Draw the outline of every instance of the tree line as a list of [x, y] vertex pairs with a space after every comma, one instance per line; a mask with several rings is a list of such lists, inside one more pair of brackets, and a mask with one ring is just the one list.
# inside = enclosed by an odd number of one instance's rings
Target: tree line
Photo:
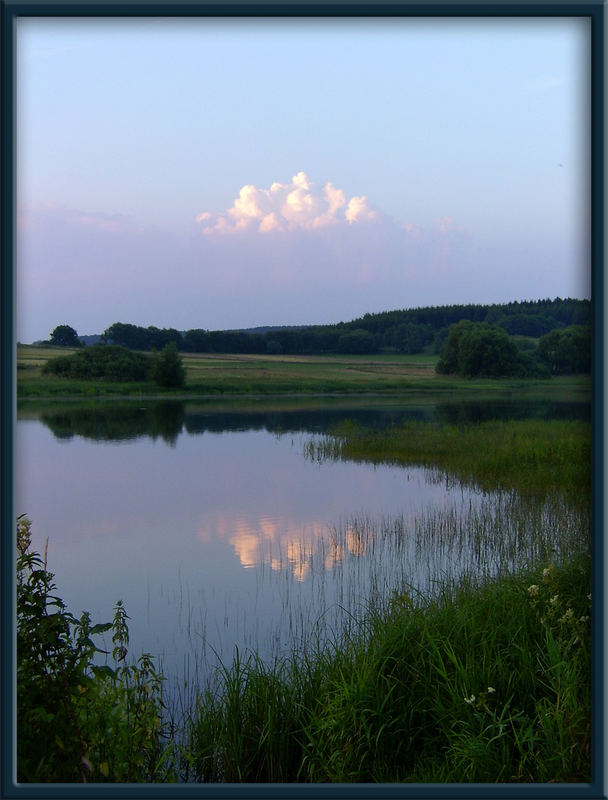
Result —
[[[478, 304], [435, 306], [367, 314], [349, 322], [325, 325], [263, 329], [259, 332], [254, 331], [193, 329], [182, 331], [172, 328], [145, 327], [116, 321], [101, 334], [102, 342], [142, 351], [162, 350], [167, 344], [174, 343], [180, 352], [213, 353], [293, 354], [372, 354], [386, 349], [413, 355], [425, 351], [440, 352], [451, 326], [463, 320], [496, 326], [511, 336], [539, 338], [555, 330], [573, 326], [587, 326], [591, 324], [591, 305], [589, 300], [563, 299], [559, 298], [496, 304]], [[51, 335], [50, 343], [68, 346], [79, 346], [80, 341], [75, 330], [62, 324]]]
[[[487, 305], [477, 304], [440, 306], [367, 314], [350, 322], [316, 326], [264, 328], [259, 331], [191, 329], [187, 331], [117, 322], [108, 327], [100, 337], [100, 343], [130, 351], [174, 352], [264, 354], [368, 354], [391, 351], [412, 354], [431, 352], [440, 355], [437, 372], [471, 377], [477, 375], [491, 377], [508, 376], [535, 377], [591, 371], [591, 305], [589, 300], [553, 299]], [[50, 344], [85, 348], [74, 329], [67, 325], [60, 325], [51, 333]], [[65, 361], [52, 368], [65, 370], [66, 376], [76, 365], [81, 373], [90, 367], [90, 359], [83, 355], [69, 369]], [[122, 352], [119, 362], [127, 358]]]

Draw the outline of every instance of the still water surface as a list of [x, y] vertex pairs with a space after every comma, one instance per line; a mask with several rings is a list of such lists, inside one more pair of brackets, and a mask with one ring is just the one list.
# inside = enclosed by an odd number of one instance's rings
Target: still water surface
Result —
[[[346, 417], [382, 427], [409, 416], [462, 419], [480, 414], [474, 407], [398, 406], [276, 410], [243, 408], [228, 412], [206, 407], [163, 402], [120, 406], [23, 408], [17, 424], [17, 512], [31, 517], [35, 547], [41, 551], [48, 537], [48, 566], [55, 573], [58, 592], [75, 615], [90, 610], [94, 623], [111, 620], [115, 601], [122, 599], [130, 617], [131, 653], [149, 652], [159, 657], [170, 681], [207, 678], [217, 657], [230, 662], [236, 646], [269, 658], [316, 634], [327, 636], [340, 630], [357, 610], [406, 583], [423, 588], [442, 575], [452, 575], [476, 562], [470, 543], [455, 545], [461, 522], [500, 502], [497, 498], [454, 486], [422, 469], [339, 462], [316, 463], [303, 455], [306, 442]], [[420, 534], [424, 519], [437, 514], [455, 520], [450, 542], [432, 547]], [[494, 409], [495, 415], [528, 415], [512, 404]], [[576, 404], [560, 415], [586, 416], [586, 404]], [[552, 416], [557, 412], [539, 406], [534, 413]]]

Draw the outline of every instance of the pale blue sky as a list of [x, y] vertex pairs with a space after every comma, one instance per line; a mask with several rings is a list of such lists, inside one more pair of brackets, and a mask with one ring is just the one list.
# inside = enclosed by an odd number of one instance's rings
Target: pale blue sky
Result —
[[[82, 334], [99, 332], [116, 321], [185, 328], [219, 328], [337, 321], [384, 309], [457, 302], [498, 302], [551, 296], [589, 296], [589, 24], [584, 18], [490, 19], [248, 19], [74, 20], [20, 19], [17, 31], [18, 339], [46, 338], [56, 324], [69, 323]], [[227, 214], [245, 185], [254, 187], [255, 204]], [[291, 218], [280, 204], [296, 188], [303, 208]], [[344, 195], [329, 213], [326, 184]], [[221, 234], [221, 219], [244, 224]], [[348, 201], [365, 196], [355, 219]], [[273, 195], [274, 182], [285, 187]]]

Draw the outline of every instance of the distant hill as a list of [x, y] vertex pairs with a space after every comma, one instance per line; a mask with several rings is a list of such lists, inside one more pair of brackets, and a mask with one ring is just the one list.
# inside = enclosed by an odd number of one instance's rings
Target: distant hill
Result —
[[283, 326], [260, 326], [252, 328], [228, 329], [222, 332], [229, 333], [237, 333], [260, 334], [266, 334], [270, 332], [276, 331], [291, 330], [306, 329], [310, 327], [309, 325], [299, 325], [291, 326], [285, 325]]
[[97, 343], [102, 339], [101, 334], [95, 334], [93, 335], [79, 335], [79, 339], [87, 346]]

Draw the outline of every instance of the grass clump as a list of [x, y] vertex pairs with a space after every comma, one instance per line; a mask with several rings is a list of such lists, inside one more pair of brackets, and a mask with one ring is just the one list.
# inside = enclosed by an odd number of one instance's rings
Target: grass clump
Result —
[[589, 423], [577, 421], [516, 420], [493, 421], [462, 426], [416, 421], [406, 422], [386, 430], [369, 430], [358, 426], [342, 427], [323, 439], [308, 443], [307, 456], [318, 460], [326, 458], [397, 464], [415, 464], [441, 468], [466, 483], [473, 483], [485, 489], [513, 488], [525, 494], [541, 494], [553, 491], [563, 491], [571, 495], [588, 495], [591, 478], [591, 440]]
[[[66, 610], [65, 604], [54, 592], [53, 575], [47, 570], [45, 560], [31, 548], [31, 522], [23, 516], [17, 521], [17, 782], [126, 782], [169, 781], [174, 777], [168, 761], [170, 755], [163, 718], [162, 675], [157, 672], [150, 655], [144, 653], [135, 664], [126, 662], [129, 637], [126, 612], [120, 601], [116, 604], [113, 622], [93, 625], [87, 612], [78, 619]], [[112, 630], [112, 666], [99, 662], [99, 655], [108, 654], [94, 643], [93, 637]]]
[[551, 563], [542, 569], [481, 584], [468, 580], [446, 589], [432, 601], [397, 593], [384, 609], [370, 612], [356, 633], [305, 658], [294, 656], [269, 670], [253, 658], [223, 670], [218, 692], [203, 695], [190, 721], [188, 763], [191, 778], [207, 781], [370, 782], [537, 782], [590, 780], [590, 630], [589, 559], [581, 556], [559, 567]]

